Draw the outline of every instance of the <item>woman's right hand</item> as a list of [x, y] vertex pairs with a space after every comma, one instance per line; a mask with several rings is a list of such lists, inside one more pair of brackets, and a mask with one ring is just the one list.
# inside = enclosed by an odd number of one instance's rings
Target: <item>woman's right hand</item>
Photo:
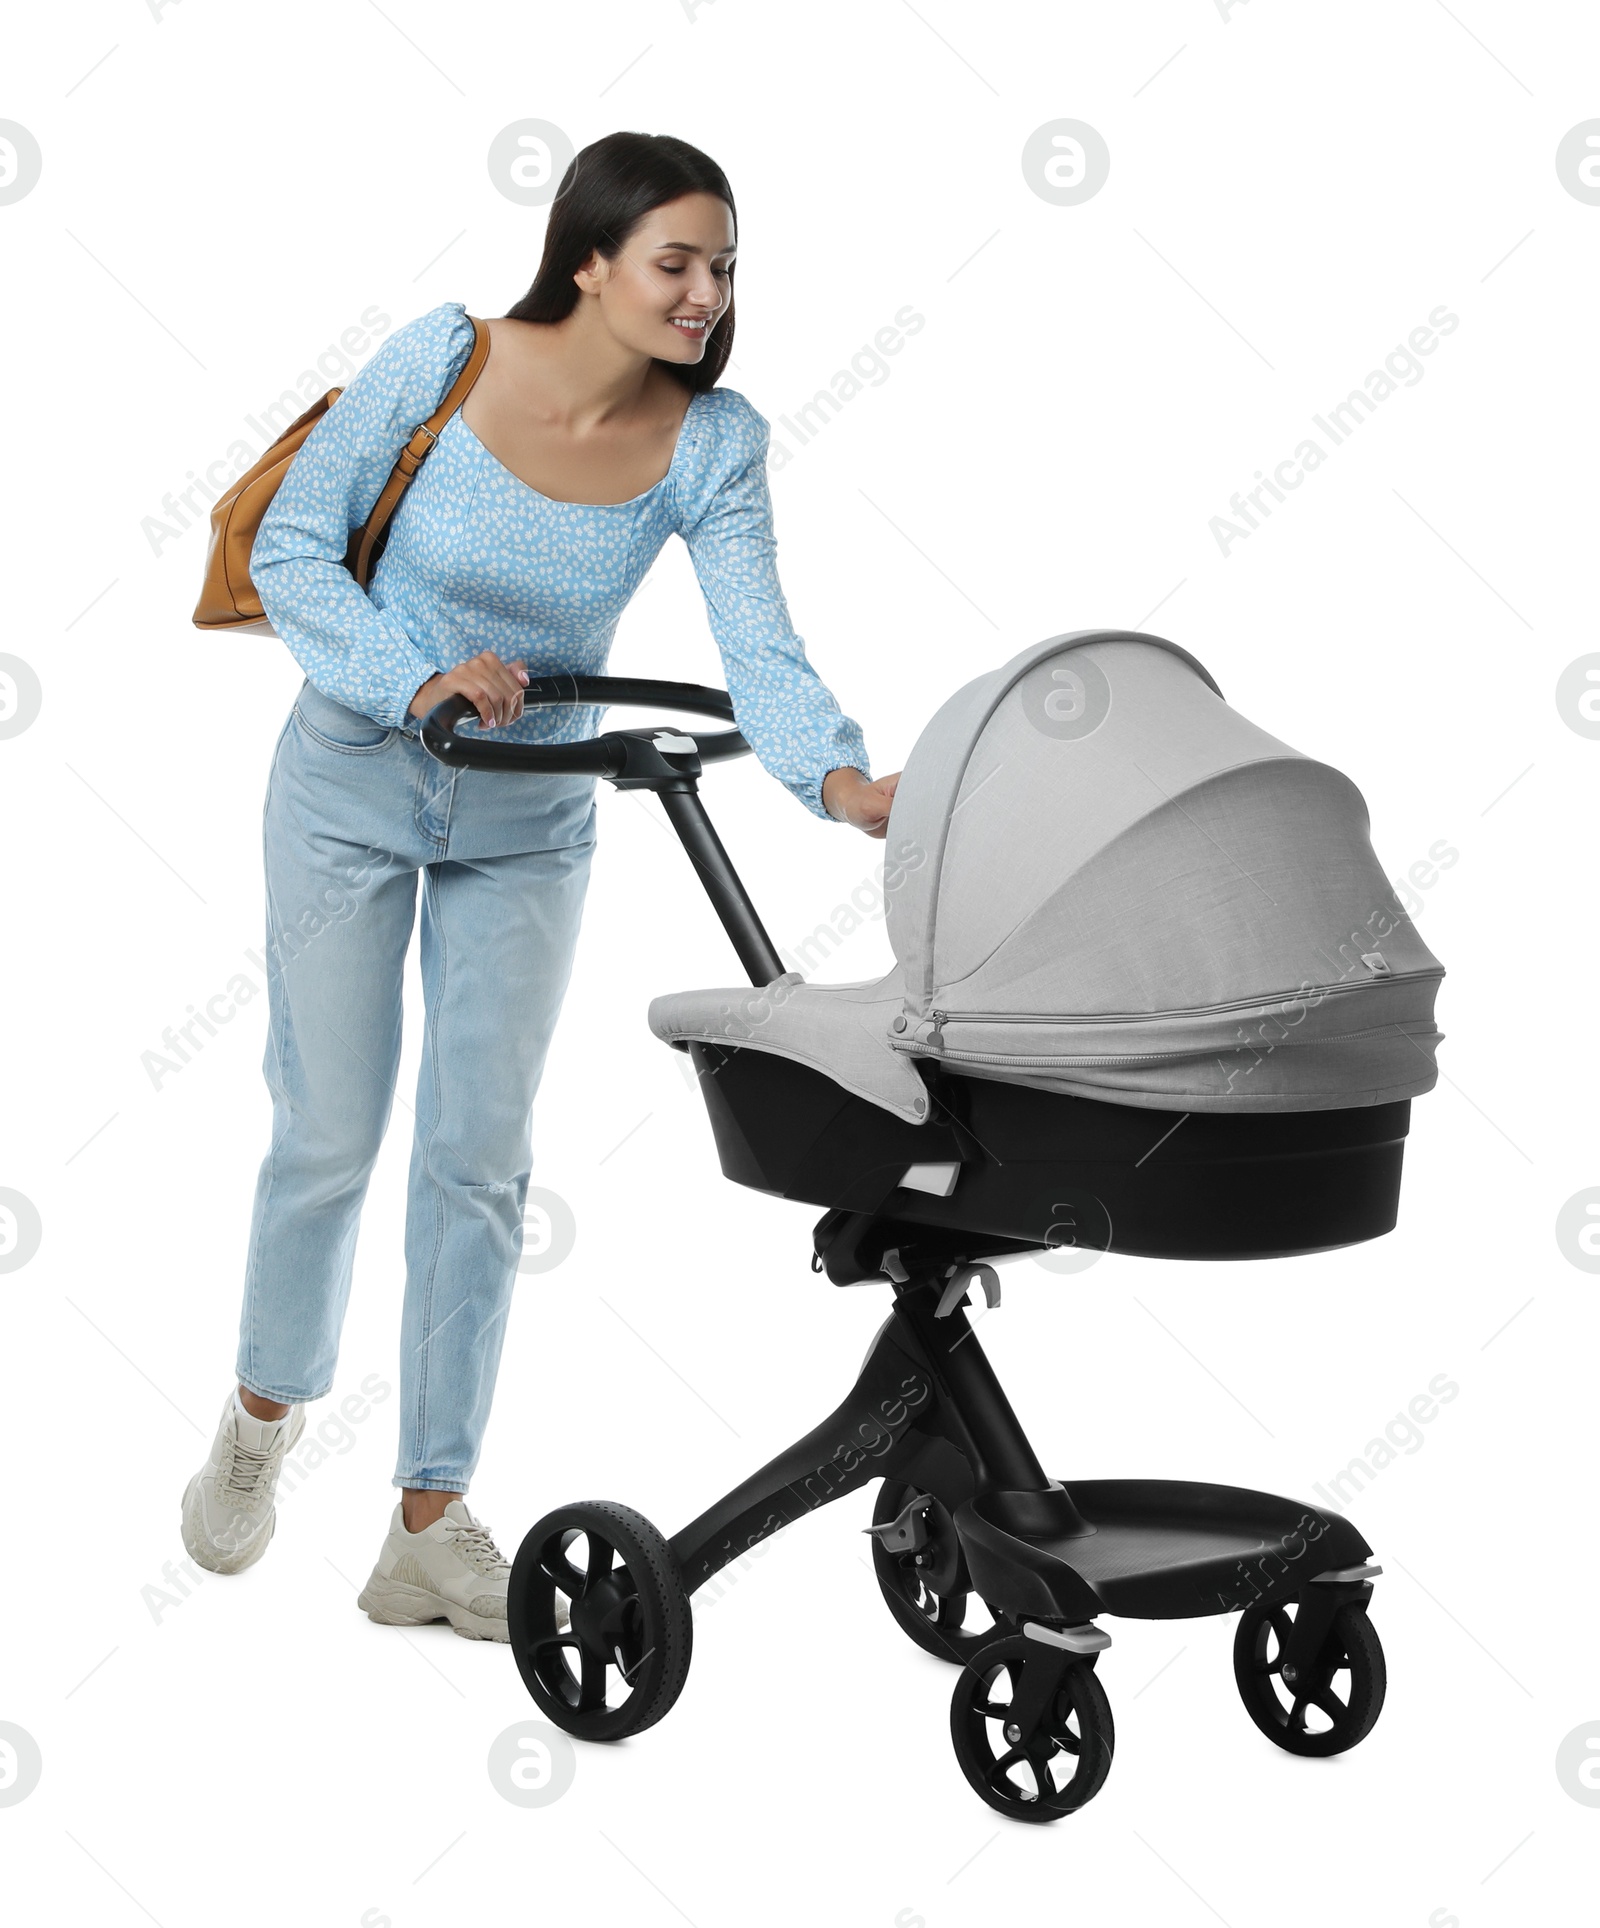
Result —
[[409, 704], [409, 714], [421, 718], [451, 695], [462, 694], [475, 706], [485, 730], [516, 722], [523, 713], [523, 687], [530, 681], [521, 659], [505, 663], [491, 650], [486, 650], [421, 685]]

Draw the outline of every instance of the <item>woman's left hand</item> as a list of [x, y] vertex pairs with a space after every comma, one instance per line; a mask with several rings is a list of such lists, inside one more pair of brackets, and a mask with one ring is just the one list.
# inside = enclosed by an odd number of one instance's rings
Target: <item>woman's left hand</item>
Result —
[[886, 836], [892, 801], [900, 776], [899, 772], [869, 782], [860, 771], [852, 767], [833, 770], [824, 780], [821, 793], [824, 806], [830, 816], [850, 824], [877, 840]]

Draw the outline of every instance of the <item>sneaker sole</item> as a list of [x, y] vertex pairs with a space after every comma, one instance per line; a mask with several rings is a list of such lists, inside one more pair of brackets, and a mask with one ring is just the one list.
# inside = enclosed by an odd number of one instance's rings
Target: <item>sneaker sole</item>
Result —
[[199, 1502], [201, 1475], [197, 1474], [191, 1480], [184, 1494], [181, 1519], [181, 1536], [187, 1552], [201, 1566], [213, 1573], [229, 1575], [245, 1570], [261, 1558], [273, 1536], [276, 1521], [275, 1506], [268, 1514], [264, 1533], [247, 1547], [233, 1553], [220, 1553], [204, 1533]]
[[419, 1626], [446, 1619], [455, 1633], [469, 1639], [509, 1642], [508, 1623], [502, 1619], [488, 1619], [433, 1593], [374, 1575], [358, 1597], [357, 1604], [376, 1624], [398, 1626]]

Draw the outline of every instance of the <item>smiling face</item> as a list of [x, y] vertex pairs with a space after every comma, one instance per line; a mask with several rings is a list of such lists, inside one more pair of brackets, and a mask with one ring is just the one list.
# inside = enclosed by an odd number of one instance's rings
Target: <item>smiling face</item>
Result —
[[597, 295], [599, 313], [618, 342], [656, 359], [695, 364], [703, 357], [711, 330], [729, 306], [735, 245], [733, 218], [728, 206], [716, 196], [696, 192], [653, 209], [630, 235], [613, 261], [596, 256], [574, 276], [583, 293]]

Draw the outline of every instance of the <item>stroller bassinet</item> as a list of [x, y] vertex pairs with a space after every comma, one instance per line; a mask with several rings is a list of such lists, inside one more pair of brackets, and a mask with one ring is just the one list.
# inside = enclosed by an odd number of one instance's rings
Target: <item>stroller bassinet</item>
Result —
[[1173, 1258], [1277, 1257], [1370, 1239], [1394, 1226], [1410, 1098], [1436, 1083], [1434, 996], [1443, 971], [1399, 906], [1369, 843], [1367, 810], [1353, 782], [1241, 718], [1190, 653], [1151, 635], [1086, 631], [1049, 639], [957, 691], [926, 728], [909, 758], [895, 799], [884, 884], [895, 967], [876, 983], [824, 987], [791, 973], [764, 987], [680, 993], [651, 1003], [651, 1028], [695, 1057], [726, 1176], [749, 1186], [831, 1207], [862, 1223], [830, 1227], [829, 1269], [838, 1282], [879, 1273], [885, 1250], [909, 1246], [928, 1260], [1067, 1244]]

